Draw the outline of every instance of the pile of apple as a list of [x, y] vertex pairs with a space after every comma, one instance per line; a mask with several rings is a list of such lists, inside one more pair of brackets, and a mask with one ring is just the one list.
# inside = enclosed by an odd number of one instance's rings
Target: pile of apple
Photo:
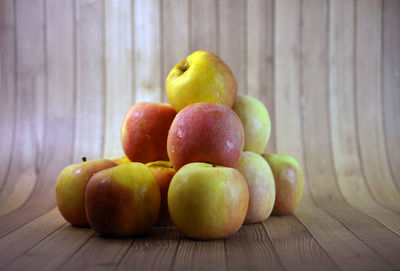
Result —
[[126, 156], [115, 160], [97, 159], [66, 167], [59, 175], [56, 187], [56, 197], [59, 210], [67, 221], [76, 226], [90, 226], [102, 236], [130, 236], [148, 233], [154, 225], [175, 225], [177, 229], [189, 237], [199, 239], [213, 239], [224, 238], [233, 234], [245, 223], [253, 223], [265, 220], [272, 214], [279, 215], [289, 214], [295, 209], [302, 197], [304, 183], [302, 172], [296, 160], [289, 156], [280, 154], [263, 154], [269, 140], [271, 128], [268, 112], [264, 105], [255, 98], [237, 94], [237, 83], [229, 67], [216, 55], [203, 51], [197, 51], [180, 62], [171, 70], [166, 81], [166, 91], [170, 104], [160, 103], [139, 103], [132, 106], [125, 116], [121, 130], [121, 143]]

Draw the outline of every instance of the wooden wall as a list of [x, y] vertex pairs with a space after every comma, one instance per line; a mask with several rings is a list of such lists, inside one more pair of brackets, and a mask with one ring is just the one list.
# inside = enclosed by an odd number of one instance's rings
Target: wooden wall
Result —
[[[333, 257], [369, 248], [352, 235], [344, 243], [336, 242], [336, 247], [329, 245], [346, 228], [363, 238], [367, 245], [375, 243], [374, 234], [363, 230], [363, 223], [379, 220], [374, 229], [384, 237], [388, 230], [400, 235], [399, 217], [392, 215], [400, 210], [400, 1], [392, 0], [214, 0], [197, 1], [193, 0], [110, 1], [106, 0], [0, 0], [0, 88], [0, 215], [4, 216], [0, 223], [0, 236], [4, 235], [54, 207], [54, 188], [57, 175], [62, 168], [85, 155], [89, 158], [104, 157], [113, 158], [122, 155], [119, 136], [123, 116], [133, 103], [143, 101], [166, 101], [164, 86], [168, 71], [185, 56], [198, 49], [209, 50], [220, 56], [232, 69], [238, 82], [240, 93], [258, 97], [268, 108], [272, 121], [272, 136], [267, 150], [293, 155], [300, 163], [306, 175], [307, 185], [302, 205], [296, 211], [295, 225], [306, 228]], [[333, 230], [333, 235], [320, 230], [321, 224]]]

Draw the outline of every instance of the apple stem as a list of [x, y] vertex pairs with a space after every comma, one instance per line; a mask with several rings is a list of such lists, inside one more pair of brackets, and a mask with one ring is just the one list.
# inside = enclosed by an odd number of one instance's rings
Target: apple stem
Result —
[[87, 159], [84, 155], [82, 158], [83, 163], [84, 162], [88, 161], [87, 160]]
[[188, 68], [188, 64], [185, 60], [184, 65], [182, 68], [182, 71], [185, 72]]

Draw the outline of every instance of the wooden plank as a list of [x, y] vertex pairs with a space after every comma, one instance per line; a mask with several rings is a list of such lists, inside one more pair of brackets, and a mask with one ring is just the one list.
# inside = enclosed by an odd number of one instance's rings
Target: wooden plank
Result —
[[63, 225], [37, 243], [30, 249], [27, 250], [21, 255], [8, 265], [6, 266], [4, 270], [26, 270], [28, 267], [32, 270], [53, 270], [57, 269], [83, 245], [89, 239], [94, 235], [94, 231], [88, 228], [82, 228], [74, 227], [67, 223], [64, 223]]
[[194, 52], [198, 50], [203, 50], [211, 52], [218, 55], [218, 45], [217, 22], [219, 14], [218, 13], [218, 1], [211, 0], [201, 1], [191, 0], [190, 5], [190, 14], [191, 38], [191, 46], [190, 51]]
[[382, 108], [381, 75], [382, 55], [381, 40], [382, 34], [381, 30], [382, 14], [382, 7], [379, 1], [367, 0], [369, 1], [358, 1], [356, 7], [357, 16], [356, 25], [356, 70], [355, 76], [356, 84], [356, 102], [357, 114], [356, 118], [357, 124], [360, 153], [362, 162], [362, 167], [366, 177], [367, 183], [373, 195], [378, 202], [391, 208], [399, 211], [400, 194], [398, 188], [394, 183], [387, 160], [385, 145], [384, 141]]
[[[26, 176], [27, 182], [32, 182], [38, 173], [37, 182], [32, 193], [22, 208], [2, 218], [0, 222], [0, 235], [2, 236], [50, 210], [55, 206], [55, 181], [61, 169], [71, 162], [73, 145], [74, 128], [74, 108], [73, 104], [74, 90], [74, 80], [73, 11], [72, 1], [55, 1], [46, 1], [46, 6], [39, 2], [31, 7], [31, 3], [17, 3], [18, 9], [25, 16], [21, 21], [31, 23], [36, 27], [28, 26], [23, 31], [34, 30], [39, 31], [32, 39], [34, 48], [42, 43], [41, 54], [35, 51], [23, 57], [32, 61], [39, 61], [32, 66], [25, 67], [27, 73], [30, 69], [36, 69], [40, 59], [46, 59], [46, 63], [42, 63], [43, 72], [48, 72], [44, 85], [39, 88], [47, 89], [42, 98], [46, 97], [45, 109], [46, 118], [43, 122], [45, 129], [43, 152], [41, 157], [35, 157], [35, 166], [32, 170], [31, 176]], [[29, 76], [29, 82], [24, 82], [26, 91], [31, 91], [32, 83], [45, 76], [41, 74], [38, 78]], [[20, 56], [26, 54], [31, 45], [23, 43]], [[30, 106], [36, 97], [23, 106], [26, 108]], [[36, 17], [31, 22], [26, 18], [30, 16]], [[46, 29], [46, 35], [40, 35], [42, 29]], [[44, 11], [46, 19], [40, 17]], [[33, 33], [25, 34], [28, 38]], [[42, 27], [46, 21], [46, 28]], [[26, 116], [28, 121], [31, 116]], [[40, 102], [34, 103], [39, 106]], [[18, 100], [23, 101], [25, 97]], [[39, 20], [39, 24], [35, 20]]]
[[96, 234], [95, 236], [83, 244], [80, 248], [76, 250], [72, 257], [68, 258], [66, 262], [60, 266], [61, 270], [108, 270], [112, 267], [116, 268], [121, 259], [126, 252], [132, 242], [133, 242], [131, 238], [108, 238], [100, 237]]
[[[353, 95], [347, 94], [353, 91], [355, 82], [353, 76], [355, 51], [354, 53], [355, 35], [355, 27], [354, 23], [355, 3], [351, 1], [330, 1], [329, 58], [329, 101], [331, 130], [332, 150], [333, 158], [339, 187], [344, 197], [348, 203], [381, 222], [395, 232], [399, 234], [400, 217], [396, 214], [376, 203], [375, 199], [371, 195], [365, 182], [357, 151], [357, 141], [354, 105]], [[353, 43], [353, 47], [348, 45]]]
[[245, 94], [248, 92], [247, 79], [247, 39], [246, 14], [247, 16], [246, 7], [246, 1], [242, 0], [223, 0], [219, 2], [219, 55], [230, 68], [232, 71], [238, 83], [238, 94]]
[[160, 0], [155, 0], [147, 1], [139, 0], [135, 2], [135, 17], [134, 29], [135, 51], [135, 80], [135, 102], [160, 102], [164, 89], [161, 88], [160, 82], [166, 80], [161, 78], [162, 67], [160, 66], [161, 60], [160, 19], [161, 21], [160, 10]]
[[274, 247], [264, 228], [260, 222], [255, 224], [242, 226], [237, 233], [232, 236], [225, 239], [225, 249], [227, 270], [265, 270], [265, 268], [273, 270], [283, 270], [284, 268], [280, 259], [276, 252]]
[[382, 71], [382, 96], [383, 121], [386, 144], [386, 150], [392, 174], [397, 184], [398, 189], [400, 186], [400, 167], [397, 166], [400, 160], [400, 150], [398, 142], [400, 135], [400, 122], [398, 121], [400, 118], [400, 74], [400, 31], [399, 33], [400, 25], [400, 2], [393, 0], [385, 0], [383, 3], [383, 32], [382, 41], [383, 45], [382, 52]]
[[162, 90], [162, 102], [167, 102], [167, 99], [165, 91], [165, 81], [171, 69], [184, 58], [190, 54], [190, 38], [189, 15], [189, 0], [185, 0], [181, 1], [177, 0], [163, 0], [160, 7], [162, 11], [161, 13], [162, 23], [161, 31], [162, 45], [161, 59], [162, 63], [162, 78], [161, 76], [162, 84], [161, 88]]
[[105, 56], [104, 27], [103, 23], [104, 7], [101, 0], [85, 0], [83, 1], [75, 1], [76, 55], [76, 90], [75, 105], [76, 109], [75, 122], [75, 138], [73, 156], [73, 162], [77, 163], [81, 161], [82, 156], [86, 156], [88, 160], [103, 157], [102, 149], [104, 138], [104, 132], [105, 112], [103, 111], [105, 100]]
[[15, 7], [16, 40], [15, 47], [17, 71], [16, 82], [16, 93], [17, 97], [16, 108], [17, 109], [15, 123], [16, 134], [10, 167], [0, 195], [0, 215], [4, 215], [17, 209], [27, 200], [33, 189], [38, 174], [37, 170], [40, 164], [40, 156], [43, 144], [45, 109], [45, 87], [46, 81], [45, 72], [44, 22], [43, 0], [37, 0], [32, 2], [15, 1]]
[[106, 72], [106, 99], [104, 112], [106, 117], [105, 128], [104, 156], [107, 158], [113, 158], [122, 156], [123, 152], [120, 141], [120, 131], [123, 119], [127, 111], [134, 104], [133, 79], [134, 70], [133, 65], [133, 50], [132, 29], [131, 20], [133, 20], [131, 1], [127, 0], [121, 1], [105, 1], [105, 22]]
[[120, 262], [118, 266], [117, 270], [169, 270], [172, 268], [173, 263], [178, 246], [178, 232], [173, 227], [157, 227], [145, 238], [136, 238], [133, 242], [129, 249]]
[[224, 245], [224, 240], [215, 240], [207, 241], [195, 240], [189, 239], [180, 234], [178, 238], [179, 246], [177, 249], [174, 259], [174, 264], [172, 270], [227, 270]]
[[[301, 123], [300, 118], [303, 113], [300, 106], [304, 102], [299, 95], [301, 82], [300, 69], [300, 50], [299, 45], [301, 24], [300, 17], [300, 1], [276, 1], [275, 6], [275, 83], [276, 88], [275, 95], [275, 101], [277, 144], [277, 152], [290, 154], [296, 158], [304, 170]], [[350, 231], [339, 221], [335, 219], [317, 206], [314, 201], [313, 196], [309, 191], [310, 187], [308, 179], [306, 175], [305, 187], [302, 201], [294, 213], [324, 249], [339, 266], [345, 266], [350, 269], [364, 269], [369, 268], [382, 269], [392, 267], [384, 259]]]
[[263, 0], [247, 1], [247, 55], [248, 59], [247, 70], [247, 75], [248, 95], [258, 98], [266, 106], [270, 116], [271, 122], [271, 134], [266, 152], [276, 152], [275, 118], [274, 103], [274, 72], [273, 68], [274, 48], [274, 5], [272, 0], [265, 1]]
[[294, 215], [289, 215], [280, 217], [274, 216], [268, 218], [263, 224], [269, 235], [282, 264], [287, 270], [297, 270], [300, 268], [304, 270], [317, 270], [324, 266], [324, 270], [336, 270], [340, 269], [327, 253], [322, 249], [320, 245], [302, 224], [297, 219]]
[[1, 238], [0, 239], [0, 256], [1, 254], [0, 268], [4, 268], [8, 264], [10, 263], [20, 255], [48, 236], [62, 226], [66, 222], [60, 215], [58, 210], [55, 207], [53, 210], [38, 218], [26, 224], [9, 234]]
[[16, 43], [15, 45], [16, 35], [15, 1], [0, 1], [0, 30], [0, 91], [1, 95], [0, 104], [0, 127], [2, 127], [2, 135], [0, 141], [0, 192], [2, 189], [10, 169], [12, 149], [14, 146], [15, 139], [16, 105]]

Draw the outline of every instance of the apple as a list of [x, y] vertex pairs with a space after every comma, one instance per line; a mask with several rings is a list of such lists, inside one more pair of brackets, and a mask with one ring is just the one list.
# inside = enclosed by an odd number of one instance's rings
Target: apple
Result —
[[166, 91], [169, 102], [175, 109], [178, 112], [188, 105], [200, 102], [221, 104], [230, 107], [232, 106], [237, 95], [237, 82], [232, 72], [226, 64], [217, 56], [209, 52], [203, 51], [197, 51], [185, 58], [174, 67], [170, 72], [166, 80]]
[[158, 160], [168, 160], [166, 145], [169, 128], [176, 114], [175, 110], [168, 104], [162, 103], [137, 103], [131, 107], [124, 118], [121, 130], [121, 141], [123, 150], [130, 161], [146, 163]]
[[113, 159], [114, 162], [119, 165], [120, 164], [129, 163], [131, 162], [127, 156], [122, 156], [124, 157], [121, 157]]
[[156, 225], [173, 225], [172, 221], [171, 221], [168, 209], [168, 204], [167, 199], [169, 186], [172, 179], [176, 172], [172, 165], [169, 161], [157, 161], [151, 162], [146, 164], [152, 171], [155, 176], [157, 181], [160, 188], [161, 199], [160, 210], [159, 216]]
[[173, 167], [177, 170], [186, 164], [193, 162], [206, 162], [218, 165], [230, 167], [235, 167], [240, 159], [240, 155], [243, 149], [244, 141], [244, 133], [242, 125], [238, 116], [228, 107], [222, 105], [211, 103], [197, 103], [188, 106], [178, 113], [172, 124], [168, 135], [167, 146], [168, 155]]
[[301, 200], [303, 192], [304, 186], [304, 180], [302, 171], [297, 161], [292, 157], [288, 155], [280, 154], [262, 154], [270, 166], [274, 176], [275, 181], [276, 193], [276, 197], [274, 207], [272, 213], [274, 215], [284, 215], [292, 213], [298, 205]]
[[90, 179], [87, 186], [85, 200], [87, 217], [91, 227], [102, 236], [117, 237], [121, 237], [148, 233], [156, 222], [159, 213], [160, 205], [160, 191], [155, 177], [151, 170], [142, 163], [133, 162], [116, 166], [99, 172]]
[[246, 224], [263, 221], [269, 217], [273, 208], [275, 200], [275, 193], [276, 195], [274, 177], [270, 167], [263, 157], [256, 153], [246, 151], [242, 153], [238, 166], [236, 167], [246, 179], [249, 191], [249, 206], [245, 221]]
[[245, 134], [245, 138], [244, 151], [249, 151], [254, 152], [259, 154], [263, 153], [266, 147], [270, 137], [271, 129], [271, 123], [269, 115], [267, 110], [263, 103], [257, 99], [250, 96], [244, 95], [238, 95], [234, 104], [232, 108], [234, 112], [238, 115], [243, 125], [244, 130]]
[[189, 237], [196, 239], [218, 239], [227, 237], [233, 234], [240, 228], [244, 221], [248, 209], [249, 197], [249, 193], [246, 181], [239, 171], [233, 168], [217, 166], [206, 163], [190, 163], [181, 168], [174, 176], [171, 182], [168, 194], [168, 204], [170, 215], [177, 229]]
[[83, 157], [83, 163], [70, 165], [62, 170], [58, 177], [56, 185], [56, 200], [58, 208], [63, 217], [70, 223], [75, 226], [89, 226], [85, 211], [85, 192], [88, 181], [94, 174], [102, 170], [116, 166], [117, 164], [111, 160], [103, 159], [98, 159], [87, 161]]

